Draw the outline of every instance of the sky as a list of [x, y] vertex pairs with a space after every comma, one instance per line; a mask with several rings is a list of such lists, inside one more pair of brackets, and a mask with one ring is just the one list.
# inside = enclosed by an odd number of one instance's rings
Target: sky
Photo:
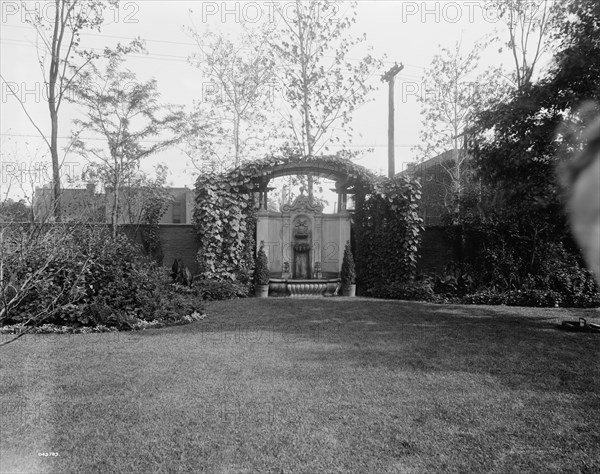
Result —
[[[359, 0], [357, 10], [357, 21], [350, 33], [354, 35], [366, 34], [373, 55], [386, 58], [383, 69], [376, 72], [370, 80], [377, 88], [370, 101], [357, 109], [353, 118], [354, 136], [351, 149], [374, 149], [356, 162], [378, 173], [387, 175], [388, 87], [380, 78], [396, 61], [404, 65], [395, 82], [395, 137], [396, 173], [417, 158], [412, 148], [419, 143], [421, 124], [419, 97], [423, 93], [422, 78], [434, 55], [443, 47], [451, 47], [459, 40], [467, 52], [477, 40], [488, 34], [506, 34], [495, 10], [485, 1], [439, 1]], [[138, 36], [145, 40], [148, 54], [129, 55], [126, 64], [142, 80], [156, 78], [162, 102], [189, 106], [202, 95], [202, 84], [207, 82], [200, 71], [189, 64], [187, 58], [198, 50], [186, 29], [193, 25], [200, 31], [226, 32], [235, 35], [241, 22], [272, 21], [272, 3], [267, 1], [186, 1], [122, 0], [117, 8], [111, 7], [106, 13], [106, 20], [100, 32], [84, 32], [81, 46], [101, 49], [129, 41]], [[42, 131], [47, 132], [50, 123], [41, 71], [37, 63], [35, 30], [25, 21], [29, 8], [50, 16], [52, 2], [42, 1], [25, 2], [1, 0], [0, 39], [1, 106], [0, 115], [1, 172], [0, 183], [2, 197], [20, 198], [31, 193], [31, 187], [43, 185], [50, 174], [49, 154], [36, 129], [27, 118], [28, 113]], [[165, 163], [170, 170], [169, 185], [192, 187], [197, 172], [181, 149], [171, 148], [146, 160], [142, 168], [149, 170], [158, 163]], [[59, 134], [61, 146], [66, 146], [74, 118], [81, 117], [82, 108], [67, 102], [61, 111]], [[482, 57], [482, 67], [511, 63], [506, 50], [502, 53], [491, 47]], [[65, 160], [67, 173], [77, 176], [86, 164], [70, 154]], [[9, 83], [22, 100], [27, 113], [10, 92]]]

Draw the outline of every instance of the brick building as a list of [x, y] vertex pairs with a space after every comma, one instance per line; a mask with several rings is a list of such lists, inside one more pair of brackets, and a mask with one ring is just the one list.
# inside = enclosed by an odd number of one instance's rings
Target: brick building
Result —
[[[97, 192], [95, 185], [90, 184], [85, 188], [79, 188], [63, 189], [61, 197], [62, 213], [63, 220], [81, 220], [85, 222], [110, 223], [111, 219], [112, 202], [113, 196], [112, 192], [109, 188], [104, 192]], [[192, 219], [194, 203], [194, 192], [187, 188], [166, 188], [171, 196], [166, 211], [158, 224], [192, 224]], [[138, 224], [141, 210], [141, 206], [136, 199], [136, 194], [141, 190], [137, 189], [123, 188], [119, 224]], [[36, 188], [33, 204], [34, 219], [38, 222], [46, 221], [52, 214], [52, 196], [53, 191], [50, 187]]]
[[[452, 197], [452, 177], [450, 173], [455, 167], [452, 150], [449, 150], [428, 160], [418, 163], [410, 163], [405, 170], [398, 175], [406, 175], [419, 178], [422, 186], [422, 193], [419, 211], [426, 227], [443, 225], [442, 219], [451, 203]], [[459, 161], [463, 163], [459, 166], [466, 171], [466, 161], [462, 154], [463, 150], [459, 150]]]

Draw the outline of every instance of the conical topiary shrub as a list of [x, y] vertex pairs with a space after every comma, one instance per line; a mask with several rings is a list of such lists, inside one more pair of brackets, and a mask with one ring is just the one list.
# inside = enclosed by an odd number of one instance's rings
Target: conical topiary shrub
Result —
[[268, 296], [268, 286], [270, 278], [270, 274], [268, 264], [268, 259], [264, 250], [264, 242], [261, 242], [261, 245], [257, 254], [256, 262], [254, 272], [255, 296], [262, 297]]
[[355, 288], [356, 274], [354, 261], [349, 241], [347, 241], [345, 247], [342, 265], [341, 272], [340, 276], [342, 285], [342, 296], [355, 296]]

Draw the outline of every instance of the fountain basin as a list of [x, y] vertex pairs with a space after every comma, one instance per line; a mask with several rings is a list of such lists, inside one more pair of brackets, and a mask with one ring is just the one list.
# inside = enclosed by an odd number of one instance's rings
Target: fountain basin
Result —
[[337, 295], [341, 286], [341, 281], [339, 278], [333, 279], [275, 279], [271, 278], [269, 282], [269, 296], [280, 296], [301, 297], [312, 296], [316, 297], [325, 296], [332, 296]]

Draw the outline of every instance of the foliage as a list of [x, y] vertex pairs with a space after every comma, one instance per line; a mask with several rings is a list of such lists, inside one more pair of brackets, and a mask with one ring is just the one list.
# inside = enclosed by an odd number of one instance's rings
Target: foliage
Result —
[[596, 293], [569, 299], [563, 294], [555, 290], [528, 289], [501, 291], [493, 289], [483, 289], [461, 296], [454, 296], [450, 294], [438, 294], [429, 279], [410, 282], [395, 282], [378, 285], [368, 290], [366, 294], [372, 297], [388, 299], [415, 300], [436, 303], [521, 306], [530, 307], [560, 307], [594, 308], [600, 306], [600, 293]]
[[196, 183], [196, 204], [194, 215], [199, 243], [197, 258], [201, 279], [229, 280], [235, 281], [250, 273], [253, 267], [254, 227], [254, 200], [250, 176], [242, 172], [236, 179], [226, 180], [222, 175], [210, 174], [200, 176]]
[[555, 307], [562, 306], [562, 296], [557, 292], [549, 290], [542, 290], [528, 289], [526, 290], [515, 290], [499, 293], [492, 290], [486, 290], [463, 297], [460, 301], [466, 304], [493, 305], [524, 306], [525, 307]]
[[357, 282], [363, 290], [397, 281], [402, 282], [410, 281], [416, 274], [416, 261], [421, 240], [422, 220], [418, 214], [418, 202], [420, 198], [420, 184], [404, 176], [399, 176], [391, 180], [381, 178], [373, 187], [370, 193], [364, 196], [357, 196], [357, 209], [354, 215], [357, 263]]
[[446, 266], [445, 272], [434, 276], [434, 293], [447, 296], [462, 296], [471, 292], [475, 289], [475, 280], [468, 270], [462, 265], [454, 263], [451, 263]]
[[10, 198], [0, 202], [0, 222], [28, 222], [32, 220], [33, 212], [31, 206], [28, 206], [24, 199], [17, 201], [15, 201]]
[[[3, 276], [2, 283], [4, 299], [2, 311], [2, 322], [35, 325], [41, 322], [75, 326], [95, 326], [99, 324], [132, 329], [139, 320], [179, 320], [183, 315], [202, 310], [195, 303], [184, 295], [178, 295], [170, 286], [162, 269], [156, 268], [126, 236], [119, 234], [114, 241], [105, 226], [81, 226], [53, 225], [24, 234], [22, 227], [5, 229], [2, 263]], [[16, 299], [11, 296], [16, 294], [20, 296]]]
[[463, 149], [464, 133], [471, 123], [472, 117], [482, 101], [488, 101], [492, 97], [496, 98], [507, 89], [498, 80], [497, 71], [486, 71], [479, 74], [475, 81], [472, 76], [477, 72], [482, 52], [488, 47], [489, 41], [478, 41], [470, 52], [465, 53], [460, 40], [451, 49], [444, 47], [435, 56], [423, 76], [423, 93], [418, 99], [421, 105], [422, 127], [420, 134], [420, 144], [415, 147], [420, 159], [425, 160], [433, 158], [451, 149], [454, 159], [459, 159], [458, 167], [464, 162], [465, 156], [455, 157]]
[[586, 269], [580, 257], [572, 251], [567, 250], [563, 244], [549, 244], [544, 250], [543, 260], [539, 270], [525, 283], [524, 288], [536, 289], [557, 292], [561, 297], [561, 303], [566, 306], [575, 307], [593, 307], [600, 306], [600, 290], [591, 272]]
[[554, 172], [560, 153], [561, 137], [555, 137], [560, 123], [578, 122], [575, 112], [581, 101], [600, 98], [600, 26], [597, 21], [600, 14], [600, 4], [591, 0], [579, 0], [575, 2], [563, 2], [568, 15], [556, 26], [555, 41], [558, 45], [553, 61], [546, 75], [538, 82], [515, 91], [510, 99], [478, 114], [474, 128], [479, 131], [470, 140], [482, 185], [481, 224], [495, 226], [498, 221], [510, 226], [518, 233], [521, 242], [529, 239], [534, 253], [547, 242], [564, 240], [567, 230], [559, 188]]
[[461, 302], [465, 304], [486, 305], [501, 305], [506, 304], [506, 299], [504, 293], [500, 293], [496, 290], [484, 289], [475, 293], [467, 295], [462, 298]]
[[[100, 324], [93, 326], [86, 326], [76, 327], [64, 325], [50, 324], [44, 324], [34, 327], [26, 326], [21, 323], [17, 324], [7, 325], [0, 327], [0, 334], [17, 335], [25, 332], [33, 334], [89, 334], [115, 332], [119, 331], [118, 327]], [[165, 320], [154, 320], [150, 321], [144, 320], [139, 320], [132, 325], [130, 329], [135, 330], [155, 329], [170, 326], [187, 324], [204, 319], [207, 314], [194, 311], [193, 313], [184, 315], [177, 319]]]
[[356, 280], [356, 275], [354, 259], [352, 253], [351, 247], [349, 241], [347, 241], [345, 246], [342, 264], [340, 276], [342, 285], [351, 285], [355, 284]]
[[267, 285], [270, 279], [270, 275], [267, 256], [264, 250], [264, 243], [261, 241], [261, 245], [258, 251], [255, 264], [254, 273], [254, 281], [255, 285]]

